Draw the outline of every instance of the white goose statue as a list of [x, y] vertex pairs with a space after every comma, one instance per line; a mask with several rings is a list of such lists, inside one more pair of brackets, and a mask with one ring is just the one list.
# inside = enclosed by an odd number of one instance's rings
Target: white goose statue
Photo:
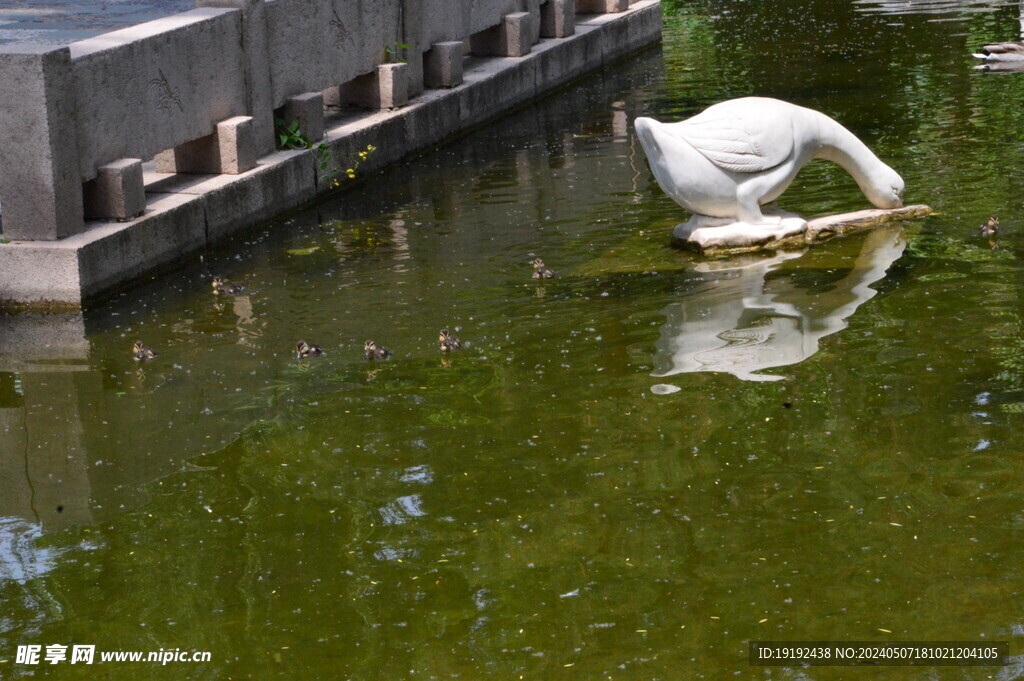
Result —
[[738, 222], [750, 225], [779, 225], [781, 217], [763, 214], [762, 207], [778, 198], [792, 182], [800, 169], [812, 159], [823, 159], [835, 162], [851, 174], [869, 201], [878, 208], [892, 209], [901, 207], [904, 180], [873, 153], [857, 137], [831, 118], [819, 112], [772, 98], [748, 97], [717, 103], [690, 119], [668, 124], [644, 117], [635, 119], [635, 128], [657, 182], [672, 199], [708, 226]]

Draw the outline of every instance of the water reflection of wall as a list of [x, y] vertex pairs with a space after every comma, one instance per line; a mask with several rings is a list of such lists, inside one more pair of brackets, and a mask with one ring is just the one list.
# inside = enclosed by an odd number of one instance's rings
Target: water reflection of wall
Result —
[[781, 253], [771, 257], [738, 258], [703, 263], [707, 282], [684, 299], [665, 308], [666, 321], [657, 344], [654, 376], [663, 377], [682, 373], [704, 371], [730, 373], [744, 380], [756, 381], [779, 380], [781, 376], [755, 373], [765, 369], [796, 364], [816, 354], [822, 339], [847, 327], [846, 320], [865, 302], [876, 294], [871, 285], [881, 279], [906, 247], [900, 228], [888, 227], [873, 231], [867, 235], [859, 252], [839, 264], [846, 272], [840, 279], [830, 279], [824, 290], [801, 286], [792, 273], [799, 272], [799, 263], [780, 273], [783, 263], [805, 256], [803, 252]]
[[[0, 315], [0, 519], [22, 519], [48, 533], [73, 525], [91, 524], [145, 501], [144, 484], [181, 470], [188, 459], [236, 437], [244, 424], [238, 419], [225, 418], [198, 419], [198, 413], [227, 388], [172, 376], [183, 371], [173, 366], [146, 370], [130, 361], [127, 345], [110, 351], [92, 347], [84, 315]], [[168, 390], [154, 389], [167, 384]]]
[[[622, 218], [623, 202], [637, 201], [637, 183], [646, 185], [646, 165], [628, 122], [644, 111], [643, 84], [657, 81], [663, 68], [660, 54], [651, 51], [622, 69], [612, 69], [502, 120], [466, 140], [440, 149], [429, 162], [398, 165], [363, 189], [289, 219], [290, 230], [267, 230], [258, 244], [210, 258], [219, 270], [204, 264], [157, 284], [144, 284], [86, 314], [0, 317], [0, 518], [20, 518], [48, 533], [71, 525], [97, 522], [147, 501], [147, 484], [187, 468], [189, 459], [231, 443], [247, 425], [266, 415], [288, 419], [281, 395], [308, 389], [312, 379], [298, 368], [288, 352], [300, 318], [311, 341], [342, 343], [345, 339], [316, 336], [326, 309], [321, 290], [373, 279], [384, 289], [402, 284], [410, 258], [437, 266], [425, 281], [453, 278], [468, 253], [521, 251], [524, 276], [529, 274], [527, 253], [543, 238], [578, 238], [584, 230]], [[292, 278], [290, 290], [265, 277], [255, 295], [220, 299], [209, 295], [209, 276], [219, 273], [253, 288], [256, 273], [284, 271]], [[159, 360], [141, 366], [130, 361], [128, 349], [137, 335], [160, 351]], [[285, 241], [298, 230], [323, 237], [281, 263], [278, 252], [304, 244]], [[506, 283], [509, 275], [498, 267], [476, 274], [475, 287]], [[634, 187], [622, 187], [622, 163], [634, 166]], [[345, 228], [335, 231], [329, 224], [341, 217]], [[337, 272], [322, 261], [333, 256]], [[435, 319], [414, 324], [434, 328]]]
[[[396, 166], [363, 191], [345, 195], [342, 201], [321, 206], [318, 218], [353, 230], [337, 239], [336, 250], [350, 261], [386, 252], [396, 260], [409, 256], [457, 268], [466, 254], [520, 247], [525, 255], [543, 234], [546, 239], [564, 232], [565, 238], [578, 238], [587, 228], [622, 221], [624, 204], [639, 201], [649, 186], [646, 158], [633, 136], [631, 121], [637, 116], [651, 113], [645, 85], [658, 81], [665, 67], [659, 53], [653, 51], [637, 57], [626, 67], [607, 70], [595, 77], [493, 124], [465, 141], [442, 148], [428, 162]], [[382, 214], [404, 225], [408, 231], [392, 235]], [[634, 169], [632, 186], [622, 186], [622, 166]], [[495, 284], [507, 275], [495, 269]], [[366, 233], [380, 238], [366, 240]], [[468, 223], [475, 228], [457, 228]]]
[[6, 388], [0, 403], [0, 518], [16, 517], [56, 527], [90, 521], [90, 485], [82, 436], [82, 427], [74, 397], [76, 393], [75, 383], [83, 374], [88, 353], [82, 314], [37, 316], [33, 315], [0, 316], [0, 367]]

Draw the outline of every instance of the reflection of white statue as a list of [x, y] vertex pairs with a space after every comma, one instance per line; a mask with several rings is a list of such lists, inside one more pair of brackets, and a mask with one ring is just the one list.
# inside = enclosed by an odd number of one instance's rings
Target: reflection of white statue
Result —
[[677, 203], [694, 214], [694, 225], [709, 226], [740, 222], [749, 225], [779, 225], [782, 220], [778, 215], [764, 216], [762, 206], [778, 198], [792, 182], [800, 169], [814, 158], [836, 162], [851, 174], [871, 203], [880, 208], [893, 209], [901, 206], [904, 182], [894, 170], [882, 162], [851, 132], [824, 114], [775, 99], [748, 97], [719, 103], [682, 122], [667, 124], [643, 117], [635, 119], [635, 127], [659, 186]]
[[[847, 327], [846, 319], [877, 292], [869, 286], [882, 278], [889, 267], [903, 252], [906, 243], [899, 227], [885, 226], [870, 232], [846, 276], [838, 281], [830, 281], [828, 291], [810, 291], [783, 276], [776, 277], [766, 287], [766, 276], [781, 266], [784, 261], [803, 256], [802, 252], [782, 253], [770, 258], [740, 259], [702, 263], [708, 282], [681, 301], [668, 306], [664, 311], [667, 320], [658, 342], [653, 376], [661, 377], [690, 372], [709, 371], [729, 373], [745, 380], [760, 381], [781, 380], [781, 376], [752, 373], [760, 370], [799, 363], [816, 353], [821, 339]], [[654, 392], [667, 392], [663, 386], [656, 386]]]

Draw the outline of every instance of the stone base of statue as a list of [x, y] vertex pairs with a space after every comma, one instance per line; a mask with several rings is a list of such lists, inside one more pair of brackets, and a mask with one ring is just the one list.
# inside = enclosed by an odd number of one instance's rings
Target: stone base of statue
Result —
[[931, 213], [932, 209], [925, 205], [914, 205], [893, 209], [870, 209], [806, 220], [794, 214], [776, 210], [764, 211], [775, 221], [757, 225], [700, 215], [695, 215], [685, 222], [676, 226], [673, 231], [673, 245], [694, 250], [707, 255], [728, 254], [803, 246], [842, 234], [869, 229], [891, 222], [922, 217]]

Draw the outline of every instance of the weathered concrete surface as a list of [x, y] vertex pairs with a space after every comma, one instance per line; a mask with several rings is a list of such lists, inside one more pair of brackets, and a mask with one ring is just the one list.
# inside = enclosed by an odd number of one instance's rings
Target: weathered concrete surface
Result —
[[[87, 231], [59, 241], [0, 244], [0, 301], [41, 305], [55, 302], [76, 307], [155, 268], [168, 266], [210, 243], [309, 202], [332, 188], [333, 174], [320, 171], [315, 150], [278, 151], [260, 158], [256, 168], [238, 175], [163, 175], [150, 171], [145, 178], [148, 203], [144, 217], [128, 222], [87, 222]], [[430, 90], [395, 112], [350, 113], [327, 120], [325, 140], [333, 163], [343, 175], [347, 162], [371, 144], [378, 148], [359, 170], [369, 173], [480, 123], [588, 71], [598, 69], [625, 52], [657, 41], [660, 36], [660, 5], [657, 0], [642, 0], [623, 13], [607, 17], [581, 16], [572, 37], [540, 41], [527, 56], [519, 58], [467, 58], [464, 63], [464, 83], [450, 89]]]
[[583, 23], [575, 25], [573, 40], [555, 41], [545, 41], [536, 46], [534, 51], [537, 61], [535, 77], [538, 83], [548, 84], [553, 87], [566, 83], [582, 75], [592, 68], [591, 63], [604, 63], [604, 32], [601, 26], [593, 26]]
[[78, 160], [82, 182], [95, 176], [98, 166], [120, 158], [148, 158], [161, 151], [212, 134], [217, 122], [247, 113], [240, 11], [205, 7], [72, 44], [71, 49], [74, 73], [74, 104], [79, 131]]
[[[435, 43], [459, 40], [472, 33], [471, 24], [472, 4], [471, 0], [423, 0], [422, 5], [423, 9], [421, 19], [422, 32], [420, 36], [422, 46], [426, 48]], [[497, 14], [497, 20], [500, 20], [501, 14]], [[507, 13], [516, 9], [506, 9]], [[514, 7], [514, 2], [509, 4]]]
[[214, 7], [240, 9], [242, 14], [242, 47], [246, 60], [244, 67], [247, 114], [254, 118], [256, 150], [258, 157], [271, 152], [275, 149], [271, 74], [268, 29], [266, 18], [266, 4], [261, 0], [196, 0], [195, 7]]
[[[313, 90], [322, 91], [373, 71], [383, 61], [385, 48], [393, 50], [402, 43], [400, 9], [400, 0], [375, 0], [371, 3], [354, 2], [350, 0], [278, 0], [267, 5], [267, 24], [274, 27], [269, 36], [273, 108], [279, 108], [289, 97]], [[318, 58], [310, 60], [311, 47]]]
[[6, 47], [0, 54], [0, 90], [4, 91], [6, 105], [0, 115], [0, 140], [18, 140], [18, 144], [5, 144], [0, 162], [18, 172], [0, 173], [0, 197], [19, 197], [4, 204], [3, 226], [5, 238], [55, 240], [80, 232], [84, 228], [81, 186], [77, 164], [78, 141], [73, 100], [65, 95], [73, 86], [70, 50], [63, 48], [55, 50], [30, 45]]
[[458, 98], [458, 118], [464, 127], [473, 126], [493, 117], [508, 106], [507, 101], [527, 101], [537, 95], [536, 78], [537, 58], [525, 59], [511, 57], [473, 60], [464, 73], [464, 85], [452, 90], [452, 94]]

